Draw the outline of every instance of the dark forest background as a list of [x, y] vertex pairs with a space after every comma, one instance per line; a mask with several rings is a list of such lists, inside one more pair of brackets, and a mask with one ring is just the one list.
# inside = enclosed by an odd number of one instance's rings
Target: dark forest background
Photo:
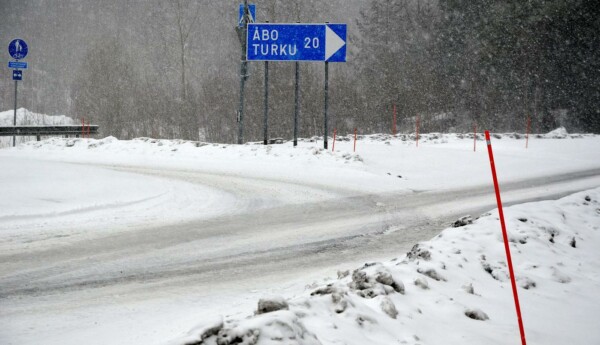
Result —
[[[475, 121], [479, 127], [499, 131], [523, 131], [529, 116], [535, 132], [545, 132], [564, 125], [569, 131], [600, 132], [600, 7], [597, 0], [332, 0], [328, 1], [256, 0], [259, 22], [339, 22], [349, 24], [348, 63], [330, 64], [330, 101], [331, 127], [344, 134], [357, 127], [361, 133], [391, 132], [393, 105], [397, 105], [400, 131], [412, 131], [414, 119], [419, 115], [425, 131], [469, 131]], [[0, 40], [6, 47], [12, 38], [21, 37], [29, 43], [28, 69], [19, 87], [19, 106], [45, 114], [66, 114], [77, 119], [84, 117], [101, 126], [101, 133], [124, 139], [143, 136], [235, 143], [237, 132], [236, 113], [239, 94], [240, 46], [235, 29], [240, 0], [0, 0]], [[290, 138], [292, 134], [294, 94], [294, 63], [270, 63], [270, 136]], [[301, 68], [300, 136], [322, 135], [324, 63], [302, 63]], [[262, 140], [263, 88], [263, 63], [250, 63], [250, 75], [246, 91], [245, 140]], [[13, 108], [13, 85], [9, 68], [0, 68], [0, 111]], [[10, 60], [5, 47], [4, 62]]]

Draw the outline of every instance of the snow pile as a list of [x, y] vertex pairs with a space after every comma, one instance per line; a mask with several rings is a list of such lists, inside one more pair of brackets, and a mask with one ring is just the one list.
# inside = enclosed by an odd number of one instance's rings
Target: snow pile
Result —
[[[278, 298], [261, 300], [260, 305], [272, 300], [269, 312], [258, 311], [247, 319], [219, 319], [211, 324], [197, 328], [172, 344], [228, 345], [232, 344], [259, 345], [291, 344], [304, 345], [327, 344], [502, 344], [519, 342], [519, 335], [497, 210], [464, 225], [446, 229], [434, 239], [416, 245], [403, 257], [382, 263], [369, 263], [351, 272], [338, 272], [338, 279], [324, 286], [308, 286], [305, 295], [285, 300]], [[600, 188], [583, 193], [578, 193], [560, 200], [518, 205], [506, 209], [506, 218], [527, 337], [532, 344], [600, 344], [600, 332], [596, 319], [600, 309], [597, 293], [600, 289], [600, 257], [597, 250], [600, 245]]]
[[[322, 149], [323, 142], [316, 138], [301, 140], [296, 148], [289, 142], [267, 146], [249, 143], [245, 145], [213, 144], [191, 141], [142, 138], [122, 141], [112, 137], [101, 139], [76, 139], [52, 138], [38, 142], [33, 141], [0, 152], [0, 156], [26, 157], [64, 162], [191, 170], [222, 175], [230, 175], [290, 182], [315, 186], [331, 186], [347, 195], [359, 193], [383, 193], [393, 191], [437, 190], [489, 184], [489, 165], [483, 135], [477, 134], [477, 151], [473, 152], [474, 145], [473, 134], [449, 134], [432, 133], [422, 135], [417, 149], [414, 135], [396, 135], [378, 134], [358, 136], [355, 153], [353, 136], [339, 136], [332, 153], [332, 141], [329, 150]], [[574, 140], [530, 138], [527, 150], [521, 136], [514, 134], [494, 134], [493, 143], [502, 180], [508, 182], [600, 168], [600, 157], [597, 150], [584, 149], [599, 146], [600, 136], [580, 135]]]
[[101, 139], [75, 139], [53, 138], [40, 142], [27, 142], [19, 149], [26, 150], [41, 150], [55, 152], [65, 151], [90, 154], [95, 152], [102, 153], [150, 155], [185, 158], [192, 159], [201, 157], [221, 158], [235, 156], [240, 159], [251, 160], [259, 159], [263, 160], [279, 160], [292, 158], [302, 160], [308, 163], [319, 161], [335, 161], [345, 163], [362, 163], [362, 158], [357, 154], [331, 152], [322, 148], [302, 146], [293, 151], [280, 145], [272, 145], [266, 146], [249, 144], [241, 146], [240, 145], [209, 143], [193, 141], [143, 138], [138, 138], [131, 140], [119, 140], [113, 137], [109, 137]]
[[[77, 122], [73, 119], [64, 115], [59, 115], [53, 116], [35, 113], [23, 108], [17, 109], [17, 125], [77, 125]], [[0, 126], [14, 126], [14, 110], [9, 110], [7, 111], [0, 112]], [[12, 137], [0, 137], [0, 147], [7, 147], [12, 145]], [[16, 137], [17, 143], [24, 143], [32, 139], [25, 137]]]
[[545, 137], [549, 138], [562, 139], [566, 138], [568, 135], [568, 134], [567, 130], [563, 127], [560, 127], [546, 134]]
[[[77, 125], [77, 122], [73, 119], [64, 115], [57, 115], [53, 116], [49, 115], [35, 113], [23, 108], [17, 109], [17, 125]], [[8, 111], [0, 112], [0, 126], [13, 126], [14, 122], [14, 113], [13, 109]]]

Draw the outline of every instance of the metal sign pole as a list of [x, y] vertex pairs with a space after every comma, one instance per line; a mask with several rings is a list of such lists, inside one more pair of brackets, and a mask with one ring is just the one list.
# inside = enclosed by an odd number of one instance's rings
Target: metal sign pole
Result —
[[328, 85], [329, 81], [329, 64], [326, 60], [325, 65], [325, 79], [324, 100], [324, 149], [328, 150], [328, 93], [329, 89]]
[[269, 91], [268, 87], [269, 83], [269, 65], [268, 61], [265, 61], [264, 68], [264, 116], [263, 127], [264, 141], [264, 145], [268, 145], [268, 103]]
[[[15, 80], [15, 88], [14, 107], [14, 125], [16, 128], [17, 110], [17, 96], [18, 82], [19, 81]], [[17, 146], [16, 145], [16, 136], [13, 136], [13, 147]]]
[[264, 145], [268, 145], [268, 103], [269, 91], [268, 87], [269, 79], [269, 65], [268, 61], [265, 61], [264, 74], [264, 122], [263, 126], [264, 136]]
[[299, 63], [297, 60], [295, 63], [295, 102], [294, 123], [294, 135], [293, 146], [295, 147], [297, 146], [298, 132], [298, 126], [299, 104]]
[[[9, 61], [8, 67], [13, 69], [13, 79], [15, 82], [14, 114], [14, 118], [13, 122], [16, 133], [17, 111], [18, 81], [22, 79], [22, 73], [19, 69], [27, 69], [27, 63], [18, 60], [24, 59], [28, 53], [28, 45], [23, 39], [17, 38], [10, 42], [8, 47], [9, 55], [16, 61]], [[13, 135], [13, 147], [17, 146], [16, 145], [16, 137], [17, 136]]]
[[240, 95], [238, 113], [237, 122], [238, 120], [238, 144], [243, 144], [243, 126], [244, 104], [244, 95], [245, 81], [247, 77], [246, 47], [247, 43], [246, 37], [247, 33], [248, 17], [248, 0], [244, 0], [243, 25], [242, 30], [241, 47], [242, 45], [241, 54], [240, 79]]

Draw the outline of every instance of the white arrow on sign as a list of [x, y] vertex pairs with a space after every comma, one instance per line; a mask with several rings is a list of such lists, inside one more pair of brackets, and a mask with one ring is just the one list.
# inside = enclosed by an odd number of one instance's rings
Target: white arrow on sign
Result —
[[339, 37], [336, 33], [327, 26], [326, 27], [326, 42], [325, 57], [325, 61], [329, 60], [329, 58], [339, 51], [346, 43], [343, 39]]

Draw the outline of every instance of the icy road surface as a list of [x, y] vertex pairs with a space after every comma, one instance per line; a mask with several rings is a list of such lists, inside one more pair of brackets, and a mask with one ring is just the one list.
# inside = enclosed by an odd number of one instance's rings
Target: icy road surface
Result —
[[[172, 164], [173, 158], [151, 160], [145, 164], [127, 164], [100, 156], [75, 159], [62, 153], [49, 160], [39, 156], [54, 152], [45, 149], [37, 154], [13, 150], [0, 156], [3, 171], [2, 187], [9, 192], [2, 200], [0, 223], [0, 343], [15, 344], [102, 344], [163, 343], [215, 314], [249, 311], [263, 293], [294, 294], [303, 290], [306, 282], [334, 274], [337, 269], [353, 267], [366, 261], [389, 259], [407, 251], [415, 242], [430, 239], [457, 217], [467, 214], [478, 215], [496, 207], [491, 184], [451, 182], [452, 190], [399, 188], [390, 192], [369, 193], [350, 186], [351, 177], [338, 184], [334, 183], [336, 175], [326, 176], [324, 184], [319, 178], [293, 179], [274, 176], [279, 169], [271, 169], [262, 176], [244, 176], [237, 171], [225, 172], [215, 169], [195, 170]], [[600, 170], [596, 162], [575, 165], [573, 172], [564, 172], [565, 166], [557, 164], [542, 177], [512, 178], [501, 186], [506, 204], [560, 197], [574, 192], [600, 186]], [[518, 154], [509, 167], [522, 167], [509, 174], [529, 176]], [[437, 159], [433, 164], [450, 164], [443, 158], [449, 151], [424, 151]], [[303, 169], [292, 158], [283, 162], [297, 170]], [[448, 169], [446, 173], [451, 181], [461, 180]], [[515, 154], [512, 150], [503, 156], [501, 150], [497, 161]], [[366, 172], [358, 169], [356, 181], [360, 181]], [[338, 166], [341, 175], [349, 169], [335, 162]], [[380, 168], [382, 177], [393, 166]], [[307, 176], [317, 168], [306, 167]], [[131, 154], [139, 162], [144, 157]], [[586, 155], [578, 162], [589, 162]]]

